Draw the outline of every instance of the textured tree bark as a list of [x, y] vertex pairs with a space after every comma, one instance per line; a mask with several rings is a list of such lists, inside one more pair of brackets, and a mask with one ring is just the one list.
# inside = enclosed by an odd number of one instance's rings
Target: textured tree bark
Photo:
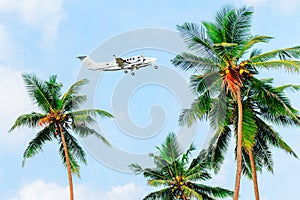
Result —
[[259, 190], [258, 185], [257, 176], [255, 162], [253, 154], [253, 152], [254, 151], [250, 150], [248, 152], [250, 159], [251, 168], [252, 174], [253, 185], [254, 189], [255, 197], [256, 200], [260, 200], [259, 194]]
[[235, 183], [234, 200], [238, 200], [239, 196], [240, 184], [241, 175], [242, 171], [242, 133], [242, 129], [243, 113], [243, 109], [242, 104], [240, 91], [238, 90], [236, 94], [236, 99], [238, 106], [238, 131], [237, 135], [238, 139], [237, 144], [237, 161], [236, 178]]
[[66, 160], [67, 169], [68, 173], [68, 177], [70, 193], [70, 200], [74, 200], [73, 184], [72, 179], [71, 169], [70, 162], [69, 158], [68, 151], [64, 135], [62, 129], [61, 125], [59, 124], [58, 124], [61, 137], [64, 149]]

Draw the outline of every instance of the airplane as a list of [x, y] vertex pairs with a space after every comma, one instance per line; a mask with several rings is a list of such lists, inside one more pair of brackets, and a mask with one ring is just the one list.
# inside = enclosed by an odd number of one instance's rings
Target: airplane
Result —
[[135, 56], [126, 58], [117, 57], [113, 55], [115, 59], [113, 60], [115, 61], [107, 62], [96, 62], [89, 56], [80, 56], [76, 57], [79, 58], [82, 62], [85, 67], [90, 70], [114, 71], [123, 70], [125, 74], [127, 74], [129, 70], [131, 71], [131, 75], [135, 75], [134, 71], [140, 68], [149, 66], [153, 66], [155, 70], [159, 68], [156, 64], [156, 58], [149, 57], [145, 57], [142, 55]]

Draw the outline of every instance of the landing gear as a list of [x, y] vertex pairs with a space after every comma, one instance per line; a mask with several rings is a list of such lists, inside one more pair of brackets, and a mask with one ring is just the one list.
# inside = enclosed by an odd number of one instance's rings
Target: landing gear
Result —
[[158, 69], [158, 66], [156, 65], [155, 64], [154, 69]]
[[124, 70], [124, 73], [127, 74], [128, 72], [128, 70]]
[[131, 72], [131, 75], [134, 76], [136, 74], [133, 72]]

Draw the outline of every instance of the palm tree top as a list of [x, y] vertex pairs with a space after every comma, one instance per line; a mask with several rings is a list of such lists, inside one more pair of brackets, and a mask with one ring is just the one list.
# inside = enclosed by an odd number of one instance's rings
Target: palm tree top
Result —
[[182, 25], [178, 25], [177, 28], [180, 34], [190, 51], [179, 54], [171, 61], [174, 65], [183, 69], [184, 70], [190, 70], [194, 72], [210, 72], [216, 70], [223, 70], [227, 68], [231, 68], [234, 69], [240, 66], [241, 63], [248, 62], [246, 69], [251, 70], [259, 68], [274, 69], [284, 69], [289, 72], [300, 72], [300, 64], [299, 60], [294, 60], [300, 58], [300, 46], [296, 46], [287, 48], [279, 49], [264, 53], [259, 49], [253, 47], [260, 43], [268, 43], [273, 37], [261, 35], [253, 35], [251, 29], [251, 22], [253, 14], [253, 8], [246, 7], [236, 8], [230, 6], [226, 6], [218, 11], [213, 22], [203, 21], [199, 24], [187, 22]]
[[[70, 132], [78, 134], [81, 137], [86, 137], [90, 135], [95, 135], [108, 145], [108, 141], [91, 127], [96, 122], [95, 117], [97, 116], [110, 118], [114, 116], [105, 111], [97, 109], [91, 109], [79, 110], [80, 107], [87, 99], [86, 95], [81, 95], [80, 91], [83, 86], [88, 83], [88, 79], [83, 79], [76, 82], [69, 87], [65, 93], [62, 93], [62, 84], [58, 82], [56, 74], [51, 76], [48, 81], [41, 80], [33, 74], [24, 74], [22, 75], [28, 94], [36, 105], [37, 105], [41, 112], [33, 112], [28, 114], [24, 114], [18, 117], [9, 131], [25, 126], [31, 128], [43, 128], [30, 143], [24, 153], [23, 166], [25, 163], [25, 159], [32, 157], [40, 151], [42, 150], [42, 146], [46, 141], [50, 141], [55, 138], [62, 142], [59, 132], [61, 127], [69, 147], [69, 153], [71, 164], [72, 172], [79, 175], [79, 166], [76, 160], [77, 158], [84, 163], [86, 163], [85, 154], [74, 136]], [[65, 163], [65, 157], [62, 145], [61, 145], [59, 150], [63, 161]]]
[[[156, 155], [152, 153], [150, 155], [154, 161], [154, 168], [147, 168], [143, 169], [139, 164], [131, 164], [130, 167], [136, 174], [142, 174], [147, 179], [150, 186], [157, 187], [164, 187], [161, 190], [151, 193], [144, 198], [145, 200], [158, 199], [179, 199], [186, 200], [195, 198], [200, 199], [205, 199], [224, 198], [233, 195], [233, 192], [219, 187], [213, 187], [202, 184], [201, 182], [212, 178], [209, 172], [209, 165], [200, 157], [190, 162], [191, 153], [196, 149], [192, 144], [184, 153], [180, 148], [174, 133], [170, 133], [161, 147], [157, 147], [159, 153]], [[205, 155], [204, 151], [202, 151], [202, 155]]]

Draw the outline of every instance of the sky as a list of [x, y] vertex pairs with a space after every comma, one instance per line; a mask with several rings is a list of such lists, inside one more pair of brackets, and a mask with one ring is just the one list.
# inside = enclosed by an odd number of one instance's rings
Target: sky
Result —
[[[22, 114], [39, 110], [28, 98], [21, 76], [22, 73], [34, 73], [45, 81], [50, 75], [57, 74], [59, 80], [64, 86], [64, 91], [73, 83], [83, 77], [90, 79], [90, 84], [82, 91], [90, 96], [86, 107], [93, 106], [110, 112], [117, 117], [113, 119], [99, 119], [97, 128], [114, 146], [110, 149], [92, 138], [79, 139], [86, 152], [88, 165], [81, 165], [81, 178], [74, 177], [75, 193], [76, 199], [103, 200], [138, 200], [153, 190], [142, 176], [134, 176], [126, 167], [132, 161], [147, 165], [151, 163], [146, 154], [155, 151], [155, 146], [159, 146], [169, 132], [174, 131], [181, 140], [181, 145], [185, 146], [193, 142], [199, 152], [204, 145], [210, 133], [207, 124], [202, 122], [189, 129], [177, 126], [177, 120], [182, 108], [188, 107], [191, 98], [188, 88], [188, 78], [190, 74], [176, 69], [168, 62], [184, 48], [180, 39], [176, 34], [176, 26], [188, 22], [210, 21], [222, 6], [229, 4], [239, 7], [245, 5], [254, 7], [254, 15], [252, 21], [253, 34], [273, 36], [269, 44], [260, 46], [264, 51], [299, 45], [300, 41], [299, 11], [300, 2], [293, 0], [250, 0], [182, 1], [156, 0], [143, 2], [134, 0], [122, 1], [93, 0], [89, 1], [69, 0], [0, 0], [0, 90], [1, 94], [0, 107], [0, 200], [44, 200], [53, 199], [62, 200], [69, 199], [67, 173], [57, 152], [58, 147], [56, 141], [44, 145], [43, 151], [27, 161], [25, 167], [21, 166], [23, 152], [29, 142], [37, 131], [24, 128], [8, 133], [15, 119]], [[300, 161], [280, 151], [274, 149], [274, 174], [263, 172], [258, 178], [262, 200], [295, 199], [298, 187]], [[76, 57], [80, 55], [91, 55], [100, 61], [110, 61], [114, 54], [124, 56], [139, 54], [157, 58], [158, 69], [147, 68], [138, 70], [135, 76], [125, 75], [121, 72], [105, 73], [87, 71]], [[235, 164], [231, 145], [221, 171], [208, 184], [234, 189]], [[264, 78], [273, 77], [275, 85], [290, 83], [300, 84], [299, 75], [290, 74], [280, 71], [263, 71], [260, 76]], [[300, 135], [298, 129], [274, 127], [299, 156], [300, 153]], [[254, 199], [251, 181], [243, 177], [241, 189], [241, 200]], [[293, 105], [300, 110], [299, 94], [289, 93]]]

